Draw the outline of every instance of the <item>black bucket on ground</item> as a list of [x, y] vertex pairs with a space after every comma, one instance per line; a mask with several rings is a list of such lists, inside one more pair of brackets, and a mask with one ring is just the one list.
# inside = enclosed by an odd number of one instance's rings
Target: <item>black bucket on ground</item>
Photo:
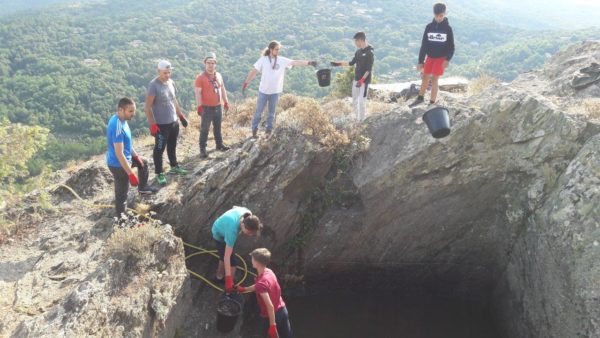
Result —
[[448, 110], [444, 107], [438, 107], [433, 108], [429, 110], [423, 115], [423, 119], [427, 125], [430, 132], [434, 138], [441, 138], [445, 137], [450, 134], [450, 123]]
[[330, 85], [331, 81], [331, 69], [319, 69], [316, 74], [318, 79], [319, 86], [321, 87], [325, 87]]
[[242, 310], [243, 299], [241, 295], [237, 293], [229, 294], [223, 293], [219, 298], [217, 305], [217, 330], [223, 333], [227, 333], [232, 331], [236, 324], [238, 318]]

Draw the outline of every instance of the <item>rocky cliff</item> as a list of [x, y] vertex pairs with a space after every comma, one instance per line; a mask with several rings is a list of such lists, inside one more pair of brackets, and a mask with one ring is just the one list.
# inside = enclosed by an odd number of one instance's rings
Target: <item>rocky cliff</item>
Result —
[[[186, 242], [211, 247], [210, 225], [219, 214], [234, 205], [248, 206], [267, 225], [260, 238], [241, 240], [237, 249], [243, 254], [260, 245], [272, 248], [277, 272], [335, 285], [338, 279], [368, 288], [418, 289], [476, 299], [489, 304], [502, 337], [600, 337], [600, 207], [600, 107], [595, 98], [600, 96], [598, 83], [574, 90], [573, 79], [581, 75], [579, 71], [600, 60], [600, 42], [585, 42], [558, 53], [542, 70], [525, 73], [509, 85], [495, 84], [477, 95], [445, 94], [441, 100], [450, 110], [453, 128], [447, 139], [432, 139], [421, 119], [424, 110], [397, 105], [374, 111], [364, 123], [352, 124], [329, 111], [338, 109], [334, 103], [319, 108], [303, 101], [286, 102], [276, 133], [270, 140], [241, 138], [231, 151], [204, 161], [193, 155], [184, 162], [191, 174], [172, 183], [145, 203]], [[185, 325], [185, 335], [211, 337], [214, 333], [213, 291], [186, 278], [182, 244], [167, 228], [143, 258], [132, 264], [126, 256], [106, 255], [107, 239], [113, 232], [107, 213], [89, 209], [63, 192], [51, 195], [60, 213], [46, 217], [22, 244], [15, 241], [1, 245], [0, 286], [3, 317], [0, 328], [1, 333], [15, 336], [66, 335], [100, 335], [110, 329], [117, 336], [167, 336]], [[83, 168], [71, 176], [71, 185], [77, 186], [77, 177], [97, 182], [85, 196], [90, 202], [110, 203], [110, 178], [100, 165], [96, 167], [91, 178], [83, 176]], [[327, 116], [337, 128], [337, 143], [321, 135], [325, 120], [309, 125], [299, 111], [305, 109], [315, 116]], [[210, 267], [197, 262], [194, 268], [208, 272]], [[183, 324], [182, 312], [194, 323]]]

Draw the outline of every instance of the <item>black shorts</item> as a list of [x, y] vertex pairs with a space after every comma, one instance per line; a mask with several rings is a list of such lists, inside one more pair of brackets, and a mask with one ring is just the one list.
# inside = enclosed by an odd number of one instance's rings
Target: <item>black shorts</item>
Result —
[[[215, 242], [220, 261], [224, 261], [225, 250], [226, 244], [225, 242], [222, 242], [215, 239], [214, 242]], [[237, 266], [238, 264], [237, 256], [235, 254], [235, 250], [231, 255], [230, 259], [230, 263], [232, 267]]]

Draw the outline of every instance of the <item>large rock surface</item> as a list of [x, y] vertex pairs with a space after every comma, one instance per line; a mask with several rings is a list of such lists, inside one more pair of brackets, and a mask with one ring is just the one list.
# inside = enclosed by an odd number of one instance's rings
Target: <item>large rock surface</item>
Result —
[[[6, 337], [172, 337], [185, 318], [182, 312], [189, 307], [190, 282], [183, 257], [184, 253], [181, 239], [174, 236], [170, 226], [161, 226], [159, 236], [138, 259], [125, 255], [116, 256], [107, 252], [107, 239], [115, 230], [111, 210], [92, 208], [88, 203], [109, 204], [113, 194], [111, 176], [101, 160], [84, 164], [71, 174], [58, 173], [58, 183], [67, 183], [90, 198], [86, 203], [78, 200], [66, 189], [52, 187], [45, 190], [52, 205], [41, 208], [37, 205], [39, 191], [31, 195], [25, 211], [30, 214], [43, 214], [43, 220], [36, 224], [28, 224], [31, 234], [7, 242], [0, 246], [0, 335]], [[94, 182], [94, 188], [85, 190], [86, 182]], [[124, 247], [132, 242], [121, 242]], [[143, 234], [142, 228], [137, 228], [138, 233]]]
[[600, 50], [600, 45], [594, 42], [579, 45], [560, 53], [542, 70], [525, 74], [509, 85], [497, 85], [476, 96], [444, 95], [443, 100], [450, 108], [453, 130], [449, 137], [438, 141], [431, 137], [421, 119], [424, 110], [399, 107], [393, 111], [372, 116], [364, 123], [359, 137], [354, 137], [352, 145], [333, 154], [295, 133], [280, 128], [271, 142], [249, 141], [225, 159], [199, 172], [176, 203], [162, 212], [185, 238], [210, 245], [210, 223], [222, 212], [233, 205], [246, 205], [262, 218], [267, 226], [264, 236], [258, 239], [241, 239], [239, 248], [242, 252], [263, 245], [273, 249], [276, 265], [282, 273], [305, 275], [307, 281], [339, 276], [367, 287], [401, 287], [406, 290], [421, 287], [489, 302], [494, 311], [499, 328], [505, 337], [598, 337], [600, 270], [593, 265], [600, 257], [597, 182], [600, 178], [598, 143], [599, 124], [582, 113], [581, 100], [594, 97], [598, 89], [597, 84], [577, 93], [568, 85], [576, 71], [594, 62]]

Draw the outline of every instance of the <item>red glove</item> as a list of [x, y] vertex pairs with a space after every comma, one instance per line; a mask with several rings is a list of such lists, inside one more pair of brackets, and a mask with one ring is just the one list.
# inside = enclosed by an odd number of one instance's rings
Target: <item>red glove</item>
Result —
[[248, 82], [244, 82], [242, 86], [242, 91], [245, 91], [246, 90], [248, 86]]
[[269, 326], [268, 332], [269, 338], [276, 338], [280, 337], [278, 335], [276, 324], [273, 324]]
[[229, 109], [229, 105], [227, 101], [226, 103], [225, 101], [224, 106], [225, 111], [228, 111]]
[[246, 292], [246, 288], [242, 286], [237, 286], [237, 288], [236, 288], [239, 293], [243, 293]]
[[133, 156], [132, 157], [132, 161], [133, 161], [139, 164], [140, 167], [143, 167], [144, 165], [144, 164], [141, 160], [137, 154]]
[[154, 124], [151, 124], [150, 128], [150, 132], [152, 136], [155, 136], [160, 130], [157, 124], [156, 123], [152, 123]]
[[188, 122], [185, 116], [186, 115], [181, 114], [180, 116], [179, 114], [179, 118], [184, 128], [187, 128], [188, 124]]
[[234, 291], [233, 286], [233, 280], [232, 276], [225, 276], [225, 292], [230, 292]]
[[362, 78], [358, 80], [356, 84], [356, 87], [360, 87], [364, 84], [365, 80], [366, 79]]
[[133, 173], [132, 173], [128, 175], [130, 183], [133, 186], [138, 186], [139, 183], [138, 180], [137, 176]]
[[200, 117], [201, 116], [203, 111], [203, 107], [200, 105], [198, 106], [197, 107], [197, 113]]

